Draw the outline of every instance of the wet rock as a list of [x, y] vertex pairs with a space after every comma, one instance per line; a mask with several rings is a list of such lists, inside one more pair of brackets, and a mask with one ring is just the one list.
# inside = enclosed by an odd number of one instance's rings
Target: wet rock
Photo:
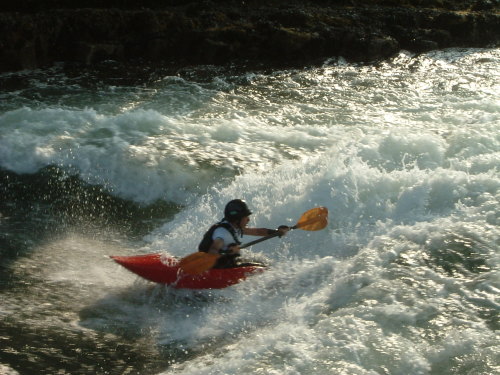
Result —
[[386, 58], [402, 49], [419, 52], [448, 47], [478, 47], [497, 46], [500, 38], [500, 19], [497, 3], [489, 0], [404, 0], [340, 0], [336, 1], [318, 0], [300, 1], [268, 0], [224, 1], [190, 0], [143, 0], [139, 9], [134, 1], [120, 0], [69, 2], [61, 0], [44, 1], [18, 0], [5, 7], [9, 12], [0, 12], [0, 71], [28, 69], [49, 65], [57, 61], [73, 61], [90, 64], [109, 59], [121, 61], [144, 60], [155, 62], [167, 61], [182, 64], [223, 64], [240, 60], [290, 66], [312, 64], [327, 58], [341, 56], [349, 60], [366, 62]]

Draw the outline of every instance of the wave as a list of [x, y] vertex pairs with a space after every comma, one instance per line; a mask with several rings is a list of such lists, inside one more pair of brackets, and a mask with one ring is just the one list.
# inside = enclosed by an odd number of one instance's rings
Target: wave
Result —
[[[54, 363], [73, 368], [116, 369], [183, 374], [216, 373], [350, 373], [494, 373], [497, 353], [498, 301], [499, 150], [496, 51], [432, 52], [415, 57], [404, 54], [375, 66], [353, 66], [339, 62], [312, 69], [228, 77], [212, 71], [206, 79], [171, 77], [125, 90], [127, 97], [107, 104], [100, 95], [95, 107], [46, 104], [6, 110], [0, 117], [1, 190], [9, 198], [0, 202], [6, 242], [16, 239], [11, 247], [13, 263], [2, 262], [2, 313], [16, 362], [29, 369], [57, 373]], [[145, 283], [104, 256], [159, 252], [182, 256], [195, 250], [202, 233], [222, 216], [223, 205], [232, 198], [244, 198], [253, 210], [252, 225], [272, 228], [282, 224], [293, 224], [309, 208], [321, 205], [330, 208], [329, 227], [317, 232], [298, 230], [244, 250], [244, 255], [271, 265], [267, 271], [225, 290], [185, 291]], [[73, 213], [96, 223], [89, 232], [67, 227], [56, 236], [41, 239], [37, 224], [47, 232], [55, 227], [47, 217], [72, 217]], [[138, 225], [137, 217], [149, 222], [138, 233], [140, 240], [132, 243], [111, 237], [110, 221]], [[45, 348], [49, 337], [54, 355], [27, 362], [23, 355], [28, 339], [34, 348]], [[186, 105], [175, 112], [175, 99], [167, 94], [172, 88]], [[89, 361], [80, 355], [82, 348], [92, 354]], [[198, 97], [194, 104], [186, 103], [191, 94]], [[157, 104], [168, 102], [164, 110]]]

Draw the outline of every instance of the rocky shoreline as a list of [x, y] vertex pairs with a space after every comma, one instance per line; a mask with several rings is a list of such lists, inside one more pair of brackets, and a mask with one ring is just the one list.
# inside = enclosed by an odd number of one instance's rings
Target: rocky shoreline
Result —
[[500, 17], [498, 0], [465, 0], [461, 1], [431, 0], [378, 0], [350, 1], [334, 0], [284, 1], [280, 0], [256, 1], [197, 1], [153, 0], [141, 2], [141, 8], [134, 7], [133, 2], [115, 0], [78, 2], [78, 9], [68, 0], [39, 1], [21, 0], [0, 11], [0, 72], [5, 72], [49, 66], [58, 61], [92, 64], [103, 60], [165, 62], [173, 62], [180, 65], [207, 64], [223, 64], [239, 61], [266, 63], [281, 66], [301, 66], [314, 64], [327, 58], [341, 56], [350, 61], [369, 62], [389, 57], [402, 49], [417, 53], [451, 47], [497, 47], [500, 39]]

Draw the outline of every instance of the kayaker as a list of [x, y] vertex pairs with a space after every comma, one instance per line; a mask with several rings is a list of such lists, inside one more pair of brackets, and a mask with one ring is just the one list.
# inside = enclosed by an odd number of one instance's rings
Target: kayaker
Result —
[[205, 234], [199, 245], [199, 251], [222, 255], [218, 260], [214, 268], [228, 268], [235, 267], [239, 265], [236, 259], [240, 254], [241, 239], [243, 235], [262, 236], [267, 236], [279, 232], [280, 237], [286, 234], [291, 229], [285, 225], [278, 226], [278, 229], [256, 228], [251, 228], [247, 227], [250, 220], [249, 216], [252, 214], [244, 200], [238, 199], [234, 199], [227, 203], [224, 212], [224, 219], [218, 223], [213, 225]]

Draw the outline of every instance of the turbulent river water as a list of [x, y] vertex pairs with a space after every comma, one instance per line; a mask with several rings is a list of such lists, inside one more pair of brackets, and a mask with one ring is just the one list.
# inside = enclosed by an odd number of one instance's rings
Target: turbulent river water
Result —
[[[0, 75], [0, 374], [500, 374], [499, 313], [500, 49], [452, 49], [415, 56], [403, 51], [392, 59], [373, 65], [356, 65], [334, 58], [320, 67], [292, 70], [199, 66], [185, 68], [121, 66], [111, 61], [85, 70], [62, 65], [48, 69]], [[193, 252], [206, 229], [221, 218], [224, 204], [235, 197], [245, 199], [253, 212], [251, 225], [274, 228], [281, 224], [293, 225], [303, 212], [320, 205], [330, 210], [328, 227], [318, 232], [293, 231], [281, 239], [270, 240], [243, 251], [245, 257], [270, 264], [268, 271], [224, 290], [178, 290], [144, 281], [111, 261], [107, 255], [128, 255], [160, 252], [179, 257]]]

